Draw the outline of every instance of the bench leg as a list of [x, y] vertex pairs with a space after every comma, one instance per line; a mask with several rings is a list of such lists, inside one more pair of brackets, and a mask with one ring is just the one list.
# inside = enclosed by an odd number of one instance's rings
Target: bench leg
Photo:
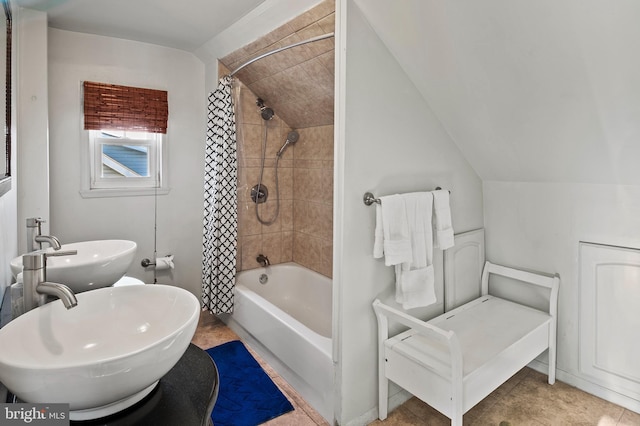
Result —
[[[455, 394], [452, 400], [452, 405], [453, 411], [451, 419], [451, 426], [463, 426], [463, 416], [464, 412], [463, 411], [461, 397], [456, 397]], [[461, 391], [460, 393], [457, 395], [461, 395]]]
[[382, 373], [379, 377], [379, 419], [382, 420], [386, 419], [388, 414], [388, 379]]
[[552, 321], [550, 332], [549, 344], [548, 353], [549, 362], [548, 383], [551, 385], [555, 384], [557, 352], [556, 349], [557, 343], [556, 332], [556, 321]]
[[556, 369], [556, 350], [555, 345], [553, 345], [549, 347], [548, 356], [549, 354], [549, 361], [548, 382], [551, 386], [555, 383]]

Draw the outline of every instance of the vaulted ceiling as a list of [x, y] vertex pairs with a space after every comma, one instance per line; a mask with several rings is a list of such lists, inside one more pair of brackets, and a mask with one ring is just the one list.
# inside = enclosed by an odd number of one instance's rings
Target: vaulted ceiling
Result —
[[193, 51], [225, 29], [266, 0], [192, 0], [186, 1], [163, 0], [12, 0], [20, 6], [47, 12], [49, 26], [60, 29], [139, 41], [171, 47], [189, 51]]
[[470, 163], [483, 180], [582, 182], [614, 184], [640, 184], [640, 83], [640, 1], [570, 0], [484, 0], [480, 2], [468, 0], [405, 0], [390, 2], [386, 0], [355, 0], [374, 29], [434, 111]]

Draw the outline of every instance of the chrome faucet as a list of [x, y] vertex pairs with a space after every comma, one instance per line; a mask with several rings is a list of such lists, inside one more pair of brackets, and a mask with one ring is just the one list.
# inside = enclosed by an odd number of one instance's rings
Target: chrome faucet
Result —
[[261, 265], [259, 266], [265, 267], [270, 265], [270, 261], [269, 261], [268, 257], [262, 254], [259, 254], [256, 259], [256, 261]]
[[58, 238], [54, 236], [41, 235], [42, 231], [41, 228], [41, 224], [47, 222], [39, 218], [27, 218], [27, 252], [31, 252], [42, 248], [42, 243], [47, 243], [55, 250], [61, 250], [61, 244]]
[[48, 243], [54, 250], [60, 250], [61, 248], [61, 244], [58, 238], [54, 236], [37, 235], [34, 239], [35, 242], [40, 244], [44, 242]]
[[46, 253], [29, 253], [22, 256], [23, 264], [24, 308], [25, 312], [45, 304], [47, 295], [58, 297], [67, 309], [77, 306], [77, 300], [73, 291], [67, 285], [46, 281], [46, 259], [50, 256], [59, 256], [74, 255], [78, 253], [75, 249], [70, 251], [61, 251]]

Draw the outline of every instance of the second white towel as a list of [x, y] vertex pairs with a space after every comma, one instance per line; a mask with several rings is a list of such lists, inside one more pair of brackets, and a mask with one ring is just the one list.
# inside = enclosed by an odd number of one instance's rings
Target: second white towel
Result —
[[433, 196], [430, 192], [407, 193], [402, 196], [404, 202], [406, 219], [411, 249], [411, 261], [404, 262], [396, 267], [396, 301], [402, 304], [404, 309], [408, 309], [430, 305], [436, 302], [435, 293], [435, 282], [432, 263], [433, 255], [432, 213], [433, 207]]
[[434, 268], [432, 264], [425, 268], [403, 271], [401, 275], [401, 289], [403, 298], [402, 303], [404, 309], [410, 309], [420, 307], [428, 306], [437, 302], [435, 291], [435, 285]]
[[433, 204], [434, 212], [433, 224], [434, 232], [434, 247], [444, 250], [453, 246], [454, 244], [454, 233], [452, 225], [451, 216], [449, 193], [447, 190], [437, 190], [432, 192], [434, 200]]

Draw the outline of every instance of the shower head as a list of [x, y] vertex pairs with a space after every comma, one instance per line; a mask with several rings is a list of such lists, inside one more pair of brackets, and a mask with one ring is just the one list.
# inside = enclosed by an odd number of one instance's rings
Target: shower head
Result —
[[256, 101], [256, 105], [260, 108], [261, 114], [262, 119], [266, 121], [270, 120], [273, 118], [274, 114], [274, 110], [271, 108], [265, 106], [264, 101], [263, 99], [257, 97]]
[[263, 120], [267, 121], [272, 119], [274, 114], [274, 112], [272, 108], [266, 107], [262, 107], [261, 110], [261, 116]]
[[295, 144], [298, 140], [299, 139], [299, 135], [297, 131], [293, 130], [288, 133], [285, 143]]
[[294, 131], [290, 131], [287, 135], [287, 138], [285, 142], [279, 150], [276, 155], [277, 157], [281, 157], [281, 156], [286, 148], [289, 144], [294, 144], [298, 141], [299, 137], [299, 135], [297, 131], [293, 130]]

